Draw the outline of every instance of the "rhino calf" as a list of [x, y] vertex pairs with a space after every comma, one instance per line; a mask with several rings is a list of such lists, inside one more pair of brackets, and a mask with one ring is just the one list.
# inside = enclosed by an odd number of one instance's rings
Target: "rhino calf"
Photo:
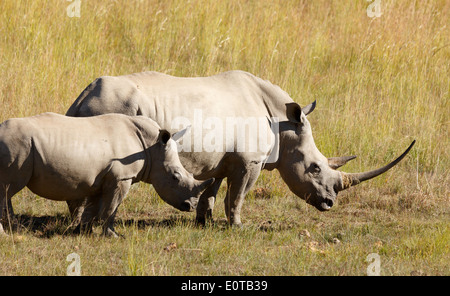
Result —
[[213, 179], [201, 182], [194, 179], [192, 175], [184, 169], [179, 160], [175, 142], [168, 131], [162, 129], [151, 119], [141, 116], [129, 116], [118, 114], [109, 114], [86, 118], [74, 118], [52, 113], [46, 113], [31, 117], [10, 119], [0, 124], [0, 235], [5, 233], [1, 222], [6, 222], [5, 215], [14, 215], [10, 199], [25, 186], [38, 195], [52, 200], [67, 201], [75, 204], [87, 201], [87, 206], [81, 218], [82, 224], [90, 226], [95, 216], [103, 223], [103, 234], [116, 236], [113, 225], [117, 208], [133, 183], [141, 181], [152, 184], [162, 199], [179, 210], [188, 211], [195, 209], [199, 197], [203, 190], [212, 183]]

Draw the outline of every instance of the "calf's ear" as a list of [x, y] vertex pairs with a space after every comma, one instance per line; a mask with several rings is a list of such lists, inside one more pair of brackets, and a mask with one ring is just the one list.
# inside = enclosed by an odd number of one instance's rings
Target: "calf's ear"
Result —
[[188, 126], [182, 130], [179, 131], [173, 134], [172, 137], [173, 140], [176, 141], [180, 140], [186, 133], [186, 132], [190, 131], [191, 127], [191, 125]]
[[293, 102], [294, 103], [287, 103], [286, 106], [286, 115], [289, 121], [292, 122], [296, 123], [300, 123], [302, 122], [301, 117], [301, 108], [297, 103]]
[[164, 145], [166, 145], [169, 140], [170, 140], [171, 136], [170, 132], [169, 132], [166, 130], [162, 129], [159, 131], [158, 142], [160, 142]]

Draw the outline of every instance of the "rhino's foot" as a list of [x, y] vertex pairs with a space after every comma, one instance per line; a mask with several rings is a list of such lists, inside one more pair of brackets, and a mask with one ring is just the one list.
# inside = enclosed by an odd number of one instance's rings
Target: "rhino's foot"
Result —
[[8, 234], [4, 231], [2, 223], [0, 223], [0, 238], [3, 237], [8, 237]]
[[117, 238], [124, 238], [124, 236], [119, 234], [118, 233], [113, 230], [115, 229], [109, 228], [108, 228], [103, 231], [102, 235], [106, 237]]
[[91, 222], [87, 224], [78, 224], [77, 226], [73, 227], [70, 229], [70, 233], [74, 235], [89, 235], [93, 234], [93, 230]]
[[239, 216], [232, 216], [232, 217], [228, 219], [228, 223], [230, 227], [237, 228], [243, 228], [243, 225]]
[[[7, 229], [9, 231], [15, 232], [26, 231], [24, 230], [28, 229], [21, 224], [20, 225], [19, 221], [16, 216], [12, 216], [8, 218], [3, 220], [4, 221], [0, 221], [0, 234], [2, 233], [6, 234], [5, 230], [3, 229]], [[6, 228], [3, 228], [3, 224], [4, 226]]]
[[76, 227], [72, 228], [69, 230], [71, 234], [81, 234], [81, 225], [78, 224]]
[[244, 227], [244, 226], [240, 221], [239, 223], [234, 223], [230, 224], [229, 223], [230, 227], [237, 229], [243, 229]]
[[203, 218], [197, 219], [196, 217], [195, 222], [195, 226], [200, 227], [205, 227], [209, 225], [213, 225], [215, 221], [211, 218], [212, 219], [207, 219]]
[[196, 220], [195, 218], [196, 225], [201, 226], [205, 226], [209, 221], [210, 223], [214, 222], [212, 214], [212, 209], [208, 209], [204, 215], [197, 213]]
[[201, 227], [206, 225], [206, 219], [203, 217], [196, 217], [195, 221], [195, 225], [198, 226], [200, 226]]

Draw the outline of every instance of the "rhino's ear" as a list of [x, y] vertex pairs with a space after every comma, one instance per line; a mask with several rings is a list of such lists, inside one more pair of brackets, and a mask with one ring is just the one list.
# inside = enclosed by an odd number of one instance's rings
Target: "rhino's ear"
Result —
[[188, 126], [182, 130], [177, 132], [172, 135], [172, 139], [175, 141], [177, 141], [181, 139], [186, 133], [186, 132], [190, 131], [191, 127], [191, 125]]
[[293, 102], [294, 103], [287, 103], [286, 106], [286, 113], [287, 117], [290, 122], [300, 123], [302, 122], [301, 117], [301, 108], [297, 103]]
[[315, 109], [316, 103], [316, 99], [314, 102], [302, 108], [303, 113], [307, 116], [310, 113]]
[[166, 145], [170, 139], [171, 138], [171, 134], [167, 130], [161, 129], [159, 133], [158, 140], [158, 142], [160, 142], [164, 145]]

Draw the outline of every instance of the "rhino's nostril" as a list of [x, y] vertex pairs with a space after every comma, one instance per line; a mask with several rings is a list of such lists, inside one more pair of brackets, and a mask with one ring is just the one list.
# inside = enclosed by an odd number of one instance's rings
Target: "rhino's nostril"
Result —
[[321, 204], [321, 208], [320, 210], [326, 211], [330, 209], [333, 205], [333, 200], [327, 198], [326, 200], [325, 198]]
[[179, 209], [182, 211], [184, 211], [188, 212], [193, 210], [193, 208], [190, 202], [186, 201], [182, 202]]
[[325, 203], [326, 203], [327, 206], [331, 208], [333, 205], [333, 201], [330, 199], [326, 199]]

